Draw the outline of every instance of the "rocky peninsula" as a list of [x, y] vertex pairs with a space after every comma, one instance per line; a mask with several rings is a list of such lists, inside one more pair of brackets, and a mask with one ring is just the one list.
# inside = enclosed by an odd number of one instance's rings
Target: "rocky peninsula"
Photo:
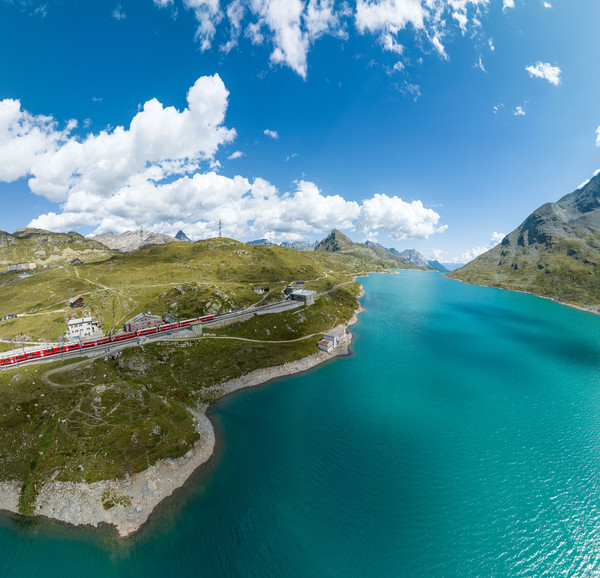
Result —
[[[184, 456], [176, 459], [161, 459], [144, 471], [120, 478], [89, 483], [49, 480], [39, 489], [33, 506], [34, 514], [58, 520], [76, 526], [88, 525], [97, 527], [101, 524], [107, 524], [115, 527], [120, 537], [124, 538], [132, 535], [146, 522], [156, 506], [184, 484], [195, 470], [210, 459], [215, 447], [215, 431], [206, 413], [208, 403], [201, 403], [191, 410], [199, 440]], [[271, 380], [305, 371], [337, 356], [347, 355], [352, 337], [346, 330], [357, 321], [357, 315], [364, 309], [359, 305], [350, 320], [335, 327], [345, 332], [345, 339], [339, 347], [330, 354], [320, 351], [301, 359], [276, 366], [256, 370], [242, 376], [210, 387], [205, 393], [215, 400], [239, 390], [263, 384]], [[18, 513], [22, 484], [16, 481], [0, 482], [0, 509]]]

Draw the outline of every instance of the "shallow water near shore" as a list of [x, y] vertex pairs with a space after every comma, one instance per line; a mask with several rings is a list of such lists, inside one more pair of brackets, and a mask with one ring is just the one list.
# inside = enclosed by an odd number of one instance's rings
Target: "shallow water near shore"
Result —
[[116, 541], [109, 532], [68, 528], [47, 522], [25, 523], [7, 515], [0, 518], [0, 577], [47, 576], [67, 577], [238, 576], [486, 576], [597, 575], [600, 571], [600, 318], [527, 295], [465, 285], [431, 273], [406, 271], [395, 275], [374, 275], [362, 280], [366, 293], [362, 301], [367, 310], [354, 328], [353, 355], [256, 389], [241, 391], [218, 402], [210, 412], [220, 441], [216, 455], [132, 540]]

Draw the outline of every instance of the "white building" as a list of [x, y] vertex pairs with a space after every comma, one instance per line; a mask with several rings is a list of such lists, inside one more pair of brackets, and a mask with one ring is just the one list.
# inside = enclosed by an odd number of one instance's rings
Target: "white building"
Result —
[[318, 348], [329, 353], [330, 353], [336, 348], [340, 346], [346, 339], [346, 332], [345, 328], [336, 328], [325, 334], [322, 340], [318, 344]]
[[93, 320], [92, 317], [85, 317], [83, 318], [68, 320], [66, 337], [71, 341], [79, 341], [101, 336], [102, 332], [99, 326], [99, 322]]

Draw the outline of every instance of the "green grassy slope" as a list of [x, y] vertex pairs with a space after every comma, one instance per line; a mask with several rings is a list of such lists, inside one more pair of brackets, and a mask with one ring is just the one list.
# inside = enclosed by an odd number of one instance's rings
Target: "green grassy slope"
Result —
[[583, 187], [553, 203], [547, 203], [536, 210], [516, 229], [504, 238], [501, 243], [462, 268], [451, 273], [450, 277], [473, 283], [531, 292], [538, 295], [552, 298], [563, 302], [596, 309], [600, 309], [600, 174]]
[[11, 234], [0, 230], [0, 270], [5, 269], [8, 263], [35, 262], [38, 266], [69, 263], [76, 258], [89, 262], [103, 260], [114, 253], [101, 243], [86, 238], [76, 232], [62, 233], [55, 233], [39, 229], [32, 229], [26, 228], [18, 230]]
[[[36, 493], [44, 482], [52, 478], [62, 481], [93, 481], [118, 477], [143, 470], [162, 458], [174, 458], [185, 454], [198, 438], [188, 408], [212, 401], [214, 394], [207, 391], [209, 387], [257, 369], [282, 364], [315, 353], [319, 336], [292, 343], [259, 343], [209, 338], [202, 338], [181, 343], [152, 344], [123, 350], [111, 358], [100, 358], [76, 367], [61, 362], [0, 372], [0, 480], [20, 480], [23, 484], [20, 508], [23, 514], [32, 514]], [[255, 317], [247, 324], [238, 324], [218, 331], [222, 335], [248, 335], [255, 339], [294, 338], [321, 332], [348, 319], [355, 308], [358, 283], [349, 283], [318, 299], [316, 304], [292, 312]]]
[[[0, 323], [0, 338], [33, 341], [59, 338], [66, 328], [66, 320], [73, 316], [91, 315], [103, 323], [105, 332], [121, 328], [126, 320], [141, 312], [149, 311], [161, 315], [170, 314], [180, 319], [244, 308], [254, 303], [279, 300], [285, 284], [298, 279], [315, 282], [314, 289], [327, 288], [366, 270], [381, 269], [392, 264], [366, 262], [352, 255], [301, 252], [276, 246], [254, 246], [228, 239], [213, 239], [194, 243], [178, 243], [150, 246], [132, 253], [115, 255], [104, 261], [76, 267], [66, 265], [43, 269], [24, 279], [14, 274], [0, 275], [0, 318], [10, 313], [26, 315]], [[69, 299], [78, 295], [83, 295], [86, 306], [83, 310], [72, 311], [68, 306]], [[271, 291], [266, 295], [258, 295], [251, 290], [255, 286], [268, 287]]]

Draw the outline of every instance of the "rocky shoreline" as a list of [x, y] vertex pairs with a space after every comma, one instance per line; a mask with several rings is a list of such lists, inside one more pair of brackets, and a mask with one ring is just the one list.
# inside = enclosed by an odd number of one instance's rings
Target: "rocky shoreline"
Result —
[[[183, 457], [171, 460], [160, 460], [153, 466], [142, 472], [116, 480], [106, 480], [89, 484], [83, 483], [50, 481], [42, 487], [36, 499], [35, 510], [36, 515], [43, 516], [77, 526], [90, 525], [95, 527], [103, 523], [115, 526], [120, 537], [124, 538], [132, 535], [146, 522], [157, 505], [185, 483], [195, 470], [208, 461], [213, 453], [216, 442], [214, 429], [206, 413], [207, 406], [203, 405], [190, 411], [195, 419], [195, 426], [200, 436], [199, 442]], [[319, 352], [299, 360], [278, 366], [256, 370], [244, 376], [221, 383], [208, 389], [216, 399], [242, 389], [259, 385], [274, 379], [306, 371], [334, 357], [348, 355], [352, 334], [346, 332], [345, 341], [331, 353]], [[18, 513], [18, 505], [21, 486], [20, 482], [0, 482], [0, 509]], [[357, 322], [357, 315], [365, 309], [359, 304], [351, 319], [335, 328], [345, 330]]]
[[501, 287], [493, 285], [488, 285], [470, 282], [465, 280], [453, 277], [446, 276], [448, 279], [472, 286], [487, 287], [517, 293], [526, 294], [553, 302], [557, 304], [581, 311], [594, 314], [595, 315], [600, 315], [600, 306], [586, 306], [578, 305], [560, 300], [552, 297], [537, 294], [530, 291]]

